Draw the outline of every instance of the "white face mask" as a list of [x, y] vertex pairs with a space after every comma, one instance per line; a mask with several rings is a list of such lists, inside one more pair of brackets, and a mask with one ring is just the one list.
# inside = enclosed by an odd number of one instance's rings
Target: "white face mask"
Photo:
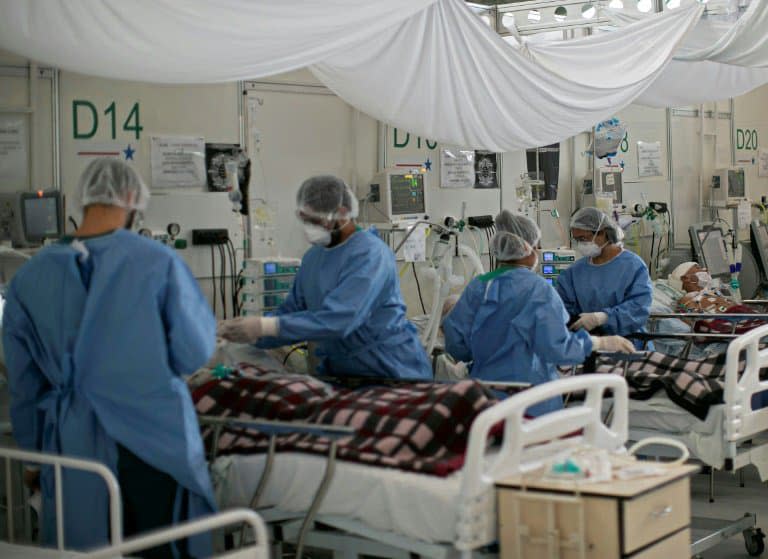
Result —
[[578, 242], [576, 249], [582, 256], [586, 257], [591, 258], [599, 256], [602, 252], [602, 248], [595, 243], [591, 241], [589, 242]]
[[712, 279], [708, 272], [698, 272], [694, 275], [696, 275], [698, 282], [699, 288], [706, 289], [712, 283]]
[[533, 272], [537, 272], [538, 267], [539, 263], [539, 257], [538, 252], [535, 252], [536, 258], [533, 264], [532, 263], [531, 269]]
[[304, 223], [303, 225], [305, 237], [309, 243], [313, 245], [326, 247], [330, 245], [332, 239], [331, 232], [323, 227], [312, 224]]

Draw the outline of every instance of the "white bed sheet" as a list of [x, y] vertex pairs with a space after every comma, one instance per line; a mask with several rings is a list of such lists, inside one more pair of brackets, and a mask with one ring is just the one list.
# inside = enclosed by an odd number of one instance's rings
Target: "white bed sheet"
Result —
[[674, 438], [686, 444], [692, 455], [708, 465], [722, 469], [725, 460], [726, 448], [724, 437], [724, 414], [725, 406], [722, 404], [711, 406], [705, 419], [701, 420], [671, 401], [665, 394], [659, 393], [647, 400], [629, 400], [629, 411], [630, 440], [636, 441], [651, 436], [664, 436]]
[[[338, 515], [359, 521], [374, 529], [388, 531], [430, 543], [451, 543], [456, 538], [457, 506], [461, 477], [461, 471], [444, 478], [391, 469], [338, 461], [333, 481], [319, 511], [320, 515]], [[270, 481], [258, 506], [270, 505], [287, 512], [303, 512], [308, 509], [325, 470], [326, 457], [301, 453], [277, 453]], [[222, 508], [248, 507], [264, 467], [265, 455], [225, 456], [215, 460], [212, 470], [218, 501]]]
[[725, 406], [721, 403], [710, 407], [706, 418], [703, 421], [673, 402], [664, 393], [660, 392], [647, 400], [630, 400], [629, 404], [630, 420], [630, 425], [673, 433], [687, 433], [692, 431], [702, 435], [712, 435], [721, 430]]

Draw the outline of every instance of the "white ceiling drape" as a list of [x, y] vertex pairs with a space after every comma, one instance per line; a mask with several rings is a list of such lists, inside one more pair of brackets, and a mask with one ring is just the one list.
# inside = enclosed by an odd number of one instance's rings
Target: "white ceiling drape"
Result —
[[635, 101], [662, 75], [678, 47], [699, 20], [703, 8], [697, 4], [629, 25], [625, 29], [587, 40], [569, 42], [571, 50], [510, 46], [488, 27], [460, 0], [287, 0], [277, 1], [237, 0], [0, 0], [0, 48], [67, 70], [112, 78], [164, 83], [199, 83], [255, 79], [307, 66], [327, 86], [352, 105], [382, 121], [443, 142], [502, 151], [548, 144], [581, 132]]

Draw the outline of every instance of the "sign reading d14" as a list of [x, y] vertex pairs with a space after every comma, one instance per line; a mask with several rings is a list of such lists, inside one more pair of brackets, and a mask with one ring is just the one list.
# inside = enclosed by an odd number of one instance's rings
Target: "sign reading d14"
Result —
[[[73, 133], [74, 139], [92, 139], [97, 133], [101, 122], [110, 127], [111, 138], [116, 139], [117, 131], [118, 107], [113, 100], [103, 111], [104, 120], [100, 121], [100, 112], [94, 104], [87, 100], [75, 99], [72, 103]], [[135, 101], [129, 110], [119, 112], [126, 115], [122, 125], [122, 131], [133, 132], [136, 140], [140, 140], [140, 134], [143, 128], [140, 124], [140, 108], [139, 103]]]

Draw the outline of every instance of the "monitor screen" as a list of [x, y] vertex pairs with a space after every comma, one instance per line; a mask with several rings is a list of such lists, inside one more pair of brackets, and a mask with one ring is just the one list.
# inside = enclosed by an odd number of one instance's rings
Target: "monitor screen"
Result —
[[728, 172], [728, 196], [734, 198], [745, 198], [745, 178], [743, 169], [730, 169]]
[[394, 174], [390, 175], [390, 184], [391, 206], [393, 216], [400, 215], [420, 214], [426, 212], [424, 189], [424, 175], [415, 173], [413, 174]]
[[264, 263], [264, 273], [269, 275], [278, 273], [277, 272], [277, 263], [273, 262], [268, 262]]
[[544, 252], [542, 256], [543, 261], [546, 262], [554, 262], [555, 258], [555, 257], [554, 253], [550, 252]]
[[22, 197], [22, 205], [24, 229], [24, 237], [29, 241], [42, 241], [43, 239], [59, 237], [61, 234], [60, 230], [59, 199], [58, 195], [53, 196], [45, 195], [44, 196]]
[[542, 268], [542, 273], [545, 274], [550, 275], [554, 275], [555, 273], [555, 269], [554, 265], [543, 265]]
[[708, 229], [706, 230], [699, 230], [697, 233], [702, 251], [704, 262], [711, 276], [719, 276], [731, 273], [725, 250], [723, 237], [721, 229]]

